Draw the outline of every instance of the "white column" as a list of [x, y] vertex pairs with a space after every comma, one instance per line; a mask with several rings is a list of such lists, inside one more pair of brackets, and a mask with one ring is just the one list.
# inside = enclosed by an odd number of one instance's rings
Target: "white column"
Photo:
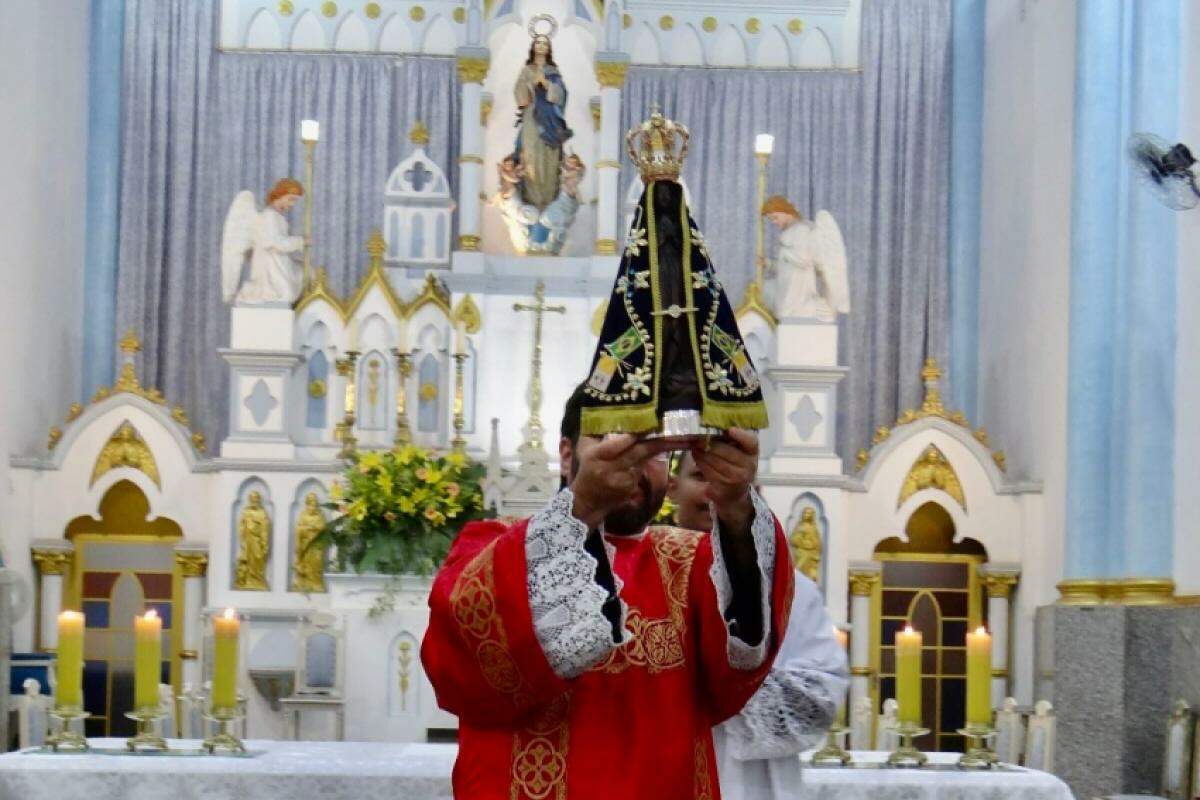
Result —
[[480, 194], [482, 189], [483, 165], [483, 141], [481, 117], [482, 84], [488, 70], [489, 52], [486, 47], [468, 46], [457, 50], [457, 64], [461, 90], [461, 96], [458, 217], [458, 250], [477, 252], [480, 248], [481, 214]]
[[621, 150], [624, 145], [624, 135], [620, 126], [621, 103], [621, 89], [624, 83], [628, 66], [628, 56], [621, 53], [602, 52], [597, 54], [596, 73], [600, 84], [601, 114], [600, 132], [598, 137], [597, 187], [596, 252], [601, 255], [616, 255], [619, 181]]
[[993, 708], [1000, 708], [1009, 692], [1009, 668], [1010, 660], [1009, 651], [1011, 620], [1011, 592], [1019, 577], [1019, 566], [1007, 564], [985, 564], [978, 569], [987, 594], [988, 608], [988, 625], [992, 638], [992, 678], [991, 699]]
[[183, 612], [181, 622], [181, 645], [182, 685], [198, 689], [202, 681], [200, 658], [201, 643], [203, 636], [201, 616], [204, 601], [205, 585], [208, 561], [208, 545], [189, 543], [182, 543], [176, 546], [175, 557], [183, 581]]
[[[860, 730], [855, 730], [853, 724], [854, 712], [862, 699], [871, 697], [871, 684], [874, 677], [870, 659], [871, 607], [874, 591], [881, 578], [881, 566], [873, 562], [852, 562], [849, 571], [849, 579], [851, 599], [850, 610], [850, 719], [852, 724], [851, 749], [871, 749], [872, 745], [869, 735]], [[872, 718], [876, 712], [872, 708]]]
[[64, 576], [70, 572], [74, 555], [74, 544], [68, 540], [35, 540], [31, 545], [31, 555], [41, 577], [39, 600], [38, 634], [36, 646], [43, 651], [54, 651], [57, 647], [57, 618], [62, 609]]

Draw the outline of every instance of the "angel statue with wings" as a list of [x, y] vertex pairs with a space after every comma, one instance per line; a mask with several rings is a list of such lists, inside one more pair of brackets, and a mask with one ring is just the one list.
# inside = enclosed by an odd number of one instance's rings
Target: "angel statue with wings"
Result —
[[813, 318], [826, 322], [834, 322], [838, 313], [849, 313], [850, 307], [845, 244], [839, 227], [833, 216], [826, 210], [818, 211], [814, 220], [808, 222], [784, 196], [776, 195], [766, 200], [761, 213], [780, 229], [779, 243], [780, 249], [775, 264], [778, 284], [776, 316], [780, 318]]
[[[249, 189], [239, 192], [231, 203], [224, 226], [221, 251], [222, 293], [224, 301], [243, 304], [294, 303], [303, 287], [300, 268], [293, 256], [303, 250], [304, 237], [289, 235], [286, 215], [304, 193], [301, 183], [291, 178], [285, 178], [278, 181], [266, 196], [266, 207], [259, 210]], [[246, 278], [242, 281], [242, 271], [249, 253], [249, 269]]]

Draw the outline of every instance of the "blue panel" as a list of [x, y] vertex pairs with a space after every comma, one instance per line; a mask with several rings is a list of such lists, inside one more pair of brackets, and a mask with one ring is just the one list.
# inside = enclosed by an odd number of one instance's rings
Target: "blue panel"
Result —
[[424, 214], [416, 214], [412, 217], [411, 226], [410, 257], [415, 258], [422, 258], [424, 254], [425, 224]]
[[106, 629], [109, 625], [109, 619], [110, 605], [108, 601], [84, 601], [82, 604], [82, 610], [85, 620], [85, 628]]
[[439, 212], [436, 222], [436, 232], [435, 257], [439, 259], [445, 258], [446, 244], [448, 240], [448, 234], [446, 229], [448, 216]]
[[329, 375], [328, 360], [323, 351], [317, 350], [308, 361], [308, 378], [310, 385], [314, 381], [320, 380], [326, 385], [326, 392], [320, 397], [314, 397], [306, 393], [306, 427], [316, 429], [323, 429], [326, 423], [329, 383], [328, 379]]
[[[436, 358], [431, 354], [426, 354], [421, 361], [418, 372], [418, 401], [417, 430], [423, 432], [436, 432], [438, 428], [438, 404], [440, 397], [440, 366]], [[427, 399], [425, 387], [432, 385], [435, 389], [433, 397]]]
[[93, 714], [104, 714], [107, 700], [107, 688], [108, 666], [106, 661], [88, 661], [84, 662], [83, 677], [84, 709]]
[[162, 620], [162, 626], [164, 631], [170, 629], [172, 624], [172, 604], [168, 602], [148, 602], [145, 606], [147, 610], [154, 609], [158, 615]]

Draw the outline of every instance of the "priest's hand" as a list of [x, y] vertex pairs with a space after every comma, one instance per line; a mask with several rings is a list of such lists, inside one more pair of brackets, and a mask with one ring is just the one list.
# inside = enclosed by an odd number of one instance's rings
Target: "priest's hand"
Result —
[[639, 487], [639, 482], [646, 464], [651, 459], [672, 449], [670, 444], [658, 439], [642, 440], [632, 434], [618, 434], [607, 437], [580, 436], [575, 448], [579, 466], [571, 485], [574, 496], [573, 515], [592, 529], [598, 528], [610, 511], [627, 502]]
[[708, 486], [708, 496], [713, 505], [723, 530], [748, 533], [755, 514], [749, 495], [756, 477], [759, 452], [757, 437], [753, 432], [733, 427], [722, 438], [709, 440], [707, 446], [701, 445], [692, 448], [692, 455]]

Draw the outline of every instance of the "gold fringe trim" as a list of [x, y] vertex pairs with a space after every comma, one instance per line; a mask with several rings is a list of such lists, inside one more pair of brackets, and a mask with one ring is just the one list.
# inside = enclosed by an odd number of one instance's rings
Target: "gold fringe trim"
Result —
[[709, 400], [701, 408], [701, 421], [704, 425], [722, 430], [727, 430], [734, 427], [746, 429], [765, 429], [769, 426], [767, 410], [763, 401], [751, 403], [720, 402]]
[[653, 403], [640, 406], [632, 406], [609, 408], [583, 408], [581, 412], [581, 433], [585, 435], [601, 435], [614, 432], [629, 433], [643, 433], [656, 430], [660, 423]]

